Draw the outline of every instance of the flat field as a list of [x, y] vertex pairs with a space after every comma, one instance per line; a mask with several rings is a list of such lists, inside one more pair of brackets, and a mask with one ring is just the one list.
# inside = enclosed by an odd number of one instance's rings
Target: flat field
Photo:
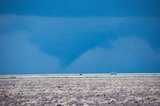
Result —
[[70, 75], [55, 75], [27, 75], [29, 76], [23, 75], [0, 75], [0, 106], [160, 106], [160, 75], [158, 74], [147, 75], [143, 74], [143, 75], [138, 74], [130, 75], [120, 75], [98, 74], [90, 74], [80, 75], [76, 74]]

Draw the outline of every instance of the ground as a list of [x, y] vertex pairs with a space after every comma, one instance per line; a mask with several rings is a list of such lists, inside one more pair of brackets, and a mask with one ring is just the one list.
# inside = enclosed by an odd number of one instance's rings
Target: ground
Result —
[[150, 77], [138, 76], [140, 77], [126, 76], [116, 77], [119, 75], [112, 75], [105, 77], [94, 76], [90, 77], [81, 77], [84, 75], [79, 75], [80, 77], [38, 77], [18, 78], [14, 77], [6, 78], [0, 78], [0, 106], [56, 106], [160, 106], [160, 77], [154, 76]]

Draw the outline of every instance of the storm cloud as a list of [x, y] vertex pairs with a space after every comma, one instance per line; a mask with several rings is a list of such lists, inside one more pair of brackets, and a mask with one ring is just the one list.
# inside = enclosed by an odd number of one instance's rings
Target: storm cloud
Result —
[[[130, 67], [136, 67], [131, 70], [138, 69], [143, 71], [147, 69], [160, 71], [159, 62], [155, 62], [159, 60], [160, 36], [160, 30], [159, 32], [160, 24], [160, 17], [86, 17], [81, 17], [77, 18], [71, 17], [60, 18], [54, 17], [30, 16], [6, 15], [0, 15], [0, 27], [1, 33], [0, 31], [1, 48], [0, 46], [1, 54], [1, 70], [11, 70], [14, 66], [16, 70], [31, 70], [31, 67], [37, 67], [41, 64], [45, 64], [44, 69], [51, 71], [52, 70], [67, 70], [67, 68], [71, 67], [76, 67], [81, 66], [79, 64], [86, 63], [85, 66], [93, 68], [87, 68], [85, 69], [95, 70], [99, 68], [103, 68], [100, 70], [109, 70], [113, 71], [118, 70], [123, 70], [131, 69], [127, 65], [131, 62]], [[21, 66], [20, 64], [24, 57], [27, 61], [31, 61], [38, 64], [33, 64], [29, 62], [23, 62]], [[117, 41], [122, 42], [115, 46], [112, 45]], [[117, 66], [117, 68], [108, 68], [108, 66]], [[139, 58], [129, 58], [136, 55]], [[120, 62], [123, 58], [124, 56], [125, 61]], [[106, 61], [102, 60], [104, 54], [104, 56]], [[136, 37], [142, 40], [135, 40]], [[87, 64], [86, 61], [93, 61]], [[79, 61], [83, 56], [83, 61]], [[97, 64], [96, 60], [101, 60]], [[27, 38], [23, 41], [22, 37]], [[133, 38], [134, 39], [125, 40], [129, 38]], [[20, 47], [19, 51], [15, 50]], [[122, 59], [117, 60], [120, 56]], [[95, 52], [96, 56], [92, 56]], [[10, 64], [7, 60], [11, 60]], [[13, 67], [9, 67], [11, 63]], [[143, 44], [146, 47], [141, 47]], [[40, 68], [35, 69], [33, 70], [39, 70]], [[89, 54], [91, 50], [93, 53]], [[117, 65], [118, 62], [122, 64]], [[9, 39], [16, 39], [17, 40], [11, 40]], [[87, 53], [86, 58], [84, 55]], [[13, 59], [11, 56], [16, 57]], [[150, 63], [146, 63], [147, 60]], [[131, 53], [126, 52], [127, 50]], [[157, 55], [159, 57], [156, 59]], [[2, 59], [5, 57], [7, 59]], [[132, 48], [133, 43], [134, 47]], [[140, 45], [140, 49], [138, 45]], [[94, 69], [94, 65], [96, 66]], [[89, 64], [92, 63], [92, 65]]]
[[122, 73], [129, 72], [133, 73], [146, 72], [157, 72], [158, 74], [160, 67], [160, 48], [159, 51], [155, 52], [147, 42], [142, 39], [138, 37], [121, 37], [123, 38], [118, 38], [116, 41], [112, 42], [111, 47], [110, 49], [105, 48], [101, 47], [96, 47], [88, 51], [82, 55], [76, 60], [68, 67], [65, 70], [66, 72], [71, 73], [79, 73], [83, 72], [88, 73], [106, 73], [115, 72]]

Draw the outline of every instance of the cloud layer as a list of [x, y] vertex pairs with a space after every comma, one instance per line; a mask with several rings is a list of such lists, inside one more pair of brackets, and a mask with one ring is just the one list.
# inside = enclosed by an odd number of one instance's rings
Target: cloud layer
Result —
[[103, 71], [97, 71], [99, 72], [108, 72], [108, 70], [112, 71], [123, 70], [119, 72], [124, 72], [129, 71], [138, 70], [143, 73], [146, 70], [154, 70], [154, 72], [160, 71], [160, 65], [159, 60], [160, 36], [160, 18], [158, 17], [104, 17], [98, 18], [94, 17], [90, 18], [60, 18], [27, 16], [5, 15], [0, 15], [0, 36], [1, 44], [0, 49], [1, 53], [0, 57], [1, 57], [0, 63], [1, 70], [19, 70], [16, 72], [31, 70], [36, 73], [40, 71], [37, 70], [47, 70], [45, 72], [54, 72], [52, 73], [61, 72], [75, 72], [76, 69], [78, 73], [84, 68], [83, 73], [86, 69], [90, 72], [95, 72], [99, 69]]
[[72, 73], [79, 73], [83, 72], [90, 73], [96, 73], [120, 72], [122, 73], [127, 72], [132, 72], [130, 73], [139, 72], [159, 72], [160, 66], [160, 51], [156, 52], [152, 49], [150, 45], [146, 44], [148, 43], [146, 42], [140, 38], [136, 37], [123, 37], [125, 38], [120, 38], [113, 42], [111, 46], [111, 49], [101, 48], [103, 47], [97, 47], [88, 51], [82, 55], [76, 60], [67, 68], [66, 69], [67, 72]]
[[60, 70], [59, 62], [57, 58], [53, 56], [49, 56], [45, 54], [40, 52], [37, 48], [33, 47], [30, 42], [29, 42], [27, 37], [27, 33], [21, 32], [15, 32], [17, 33], [12, 33], [12, 35], [10, 35], [0, 36], [0, 43], [1, 41], [0, 50], [0, 73], [6, 74], [10, 74], [21, 73], [21, 74], [28, 73], [58, 73]]
[[160, 9], [159, 4], [160, 6], [160, 1], [158, 0], [111, 0], [40, 0], [36, 1], [30, 0], [25, 1], [23, 0], [0, 0], [0, 12], [1, 14], [5, 14], [30, 15], [43, 16], [62, 17], [78, 17], [97, 16], [97, 17], [100, 16], [104, 17], [107, 16], [113, 17], [118, 16], [124, 17], [125, 16], [160, 16]]

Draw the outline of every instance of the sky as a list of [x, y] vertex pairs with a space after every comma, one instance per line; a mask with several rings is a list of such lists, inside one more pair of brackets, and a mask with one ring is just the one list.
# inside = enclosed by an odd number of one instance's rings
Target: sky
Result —
[[112, 72], [123, 73], [160, 73], [160, 1], [158, 0], [0, 0], [0, 74], [30, 74], [75, 73], [108, 73]]

